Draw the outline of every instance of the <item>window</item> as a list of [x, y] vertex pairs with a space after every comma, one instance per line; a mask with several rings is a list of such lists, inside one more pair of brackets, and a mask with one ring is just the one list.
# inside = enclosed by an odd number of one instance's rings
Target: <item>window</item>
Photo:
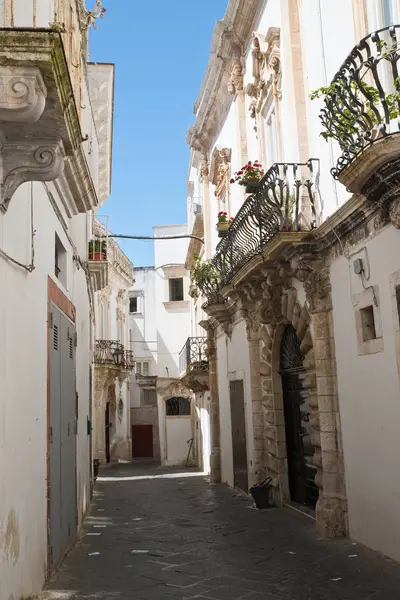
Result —
[[130, 297], [129, 303], [130, 302], [129, 308], [129, 312], [132, 313], [137, 313], [138, 311], [138, 299], [135, 295], [134, 297]]
[[156, 389], [152, 388], [145, 388], [143, 389], [142, 390], [142, 405], [145, 406], [156, 406], [157, 404], [157, 394]]
[[144, 376], [148, 376], [149, 374], [149, 362], [136, 362], [136, 374], [139, 375]]
[[172, 301], [183, 301], [184, 299], [183, 286], [183, 278], [171, 278], [173, 279], [169, 279], [169, 300]]
[[267, 117], [265, 121], [265, 138], [267, 158], [267, 164], [270, 165], [278, 161], [278, 147], [277, 128], [275, 110], [272, 110]]
[[375, 324], [374, 313], [374, 309], [372, 305], [364, 308], [360, 309], [361, 319], [362, 333], [363, 341], [366, 342], [377, 338]]
[[190, 399], [181, 397], [174, 397], [166, 400], [166, 416], [190, 416], [191, 412]]
[[66, 289], [67, 285], [67, 272], [66, 274], [67, 266], [67, 253], [60, 239], [56, 233], [55, 236], [55, 275]]

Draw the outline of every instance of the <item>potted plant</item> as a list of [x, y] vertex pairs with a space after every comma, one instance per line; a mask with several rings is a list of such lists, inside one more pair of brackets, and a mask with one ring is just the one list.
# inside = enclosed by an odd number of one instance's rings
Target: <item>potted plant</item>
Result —
[[[89, 260], [96, 261], [101, 261], [105, 260], [106, 253], [103, 250], [103, 245], [106, 241], [96, 240], [91, 240], [89, 243]], [[106, 246], [104, 249], [106, 250]]]
[[246, 193], [254, 193], [259, 187], [260, 182], [264, 174], [264, 171], [261, 164], [257, 160], [253, 163], [250, 161], [239, 170], [238, 172], [234, 173], [233, 177], [230, 181], [231, 185], [232, 184], [237, 182], [240, 185], [245, 186]]
[[218, 220], [217, 225], [218, 233], [219, 237], [223, 237], [227, 232], [229, 228], [233, 221], [233, 218], [228, 219], [227, 213], [222, 211], [218, 213]]

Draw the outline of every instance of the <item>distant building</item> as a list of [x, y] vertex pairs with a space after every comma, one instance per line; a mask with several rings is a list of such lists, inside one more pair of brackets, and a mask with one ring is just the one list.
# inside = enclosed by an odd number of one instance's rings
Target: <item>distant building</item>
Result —
[[[134, 458], [152, 458], [167, 466], [184, 465], [188, 459], [190, 465], [196, 461], [196, 448], [194, 427], [195, 419], [195, 410], [192, 393], [180, 380], [179, 355], [190, 333], [189, 275], [182, 259], [186, 253], [187, 239], [155, 241], [155, 267], [134, 268], [135, 282], [129, 293], [130, 299], [130, 346], [135, 354], [136, 369], [131, 390], [132, 445]], [[187, 225], [154, 227], [154, 236], [158, 237], [187, 234]]]

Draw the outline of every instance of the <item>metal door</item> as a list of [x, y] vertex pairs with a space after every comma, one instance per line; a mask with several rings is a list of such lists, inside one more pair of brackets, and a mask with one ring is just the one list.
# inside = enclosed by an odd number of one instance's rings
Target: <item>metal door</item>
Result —
[[105, 416], [105, 445], [106, 463], [110, 463], [111, 458], [110, 453], [110, 429], [111, 425], [110, 420], [110, 403], [108, 402], [106, 403]]
[[153, 429], [152, 425], [132, 425], [132, 454], [133, 458], [153, 458]]
[[56, 566], [62, 557], [71, 539], [75, 535], [77, 527], [76, 470], [76, 406], [75, 383], [75, 331], [72, 323], [59, 309], [51, 304], [51, 338], [50, 361], [50, 508], [50, 567]]
[[315, 483], [316, 468], [313, 462], [314, 448], [312, 444], [313, 429], [310, 422], [311, 410], [308, 401], [308, 392], [303, 387], [303, 382], [306, 372], [303, 366], [304, 357], [301, 352], [300, 345], [296, 332], [292, 326], [288, 325], [285, 329], [282, 340], [280, 366], [284, 404], [285, 427], [290, 495], [292, 501], [306, 505], [315, 506], [318, 496], [318, 489]]
[[244, 391], [243, 380], [230, 381], [230, 393], [231, 415], [233, 461], [234, 477], [234, 486], [239, 488], [246, 492], [248, 491], [248, 476], [247, 453], [245, 419], [244, 400]]

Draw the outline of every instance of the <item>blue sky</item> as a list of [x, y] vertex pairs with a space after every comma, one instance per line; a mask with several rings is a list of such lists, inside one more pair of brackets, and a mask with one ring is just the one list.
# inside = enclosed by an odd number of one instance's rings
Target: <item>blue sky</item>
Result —
[[[209, 57], [209, 50], [215, 21], [223, 18], [228, 0], [157, 0], [142, 3], [137, 0], [103, 0], [106, 11], [104, 19], [98, 21], [98, 30], [92, 30], [90, 38], [90, 60], [96, 62], [113, 62], [116, 66], [112, 194], [99, 213], [110, 217], [109, 224], [112, 232], [136, 235], [153, 235], [152, 225], [186, 223], [186, 181], [189, 157], [189, 149], [185, 141], [188, 128], [194, 121], [193, 106], [198, 94]], [[120, 246], [137, 266], [153, 265], [153, 242], [119, 240]], [[95, 0], [87, 0], [88, 8]]]

